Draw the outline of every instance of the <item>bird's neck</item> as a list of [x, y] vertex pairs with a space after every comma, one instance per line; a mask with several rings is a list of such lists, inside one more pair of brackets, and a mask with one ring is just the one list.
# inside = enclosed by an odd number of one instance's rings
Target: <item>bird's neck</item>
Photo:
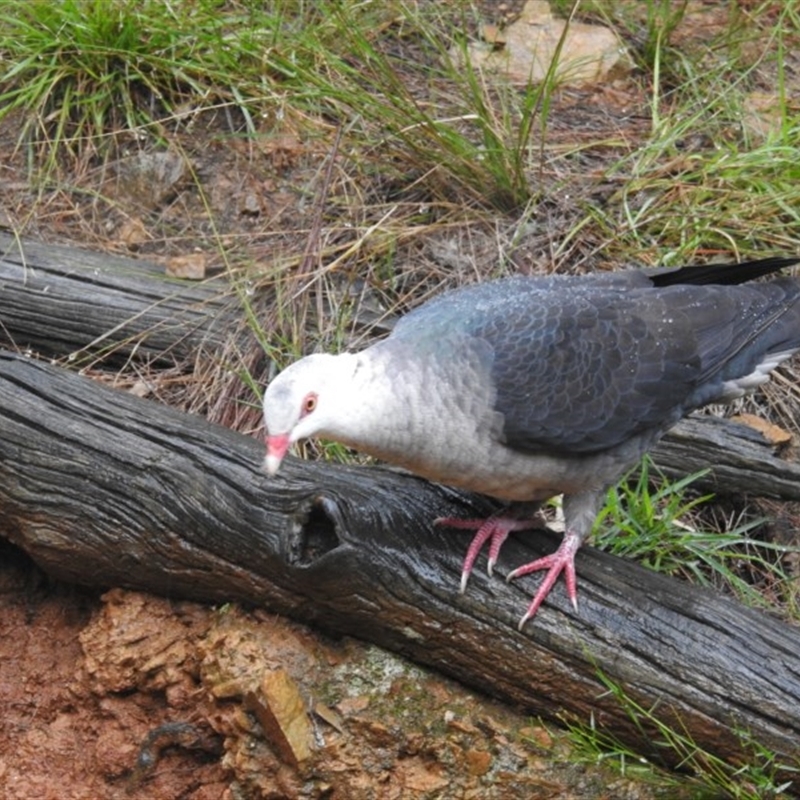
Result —
[[322, 434], [375, 457], [398, 463], [414, 440], [416, 406], [418, 404], [411, 395], [410, 388], [417, 379], [407, 371], [415, 367], [397, 359], [396, 353], [384, 350], [379, 343], [363, 353], [343, 355], [342, 381], [339, 387], [340, 397], [337, 403], [341, 411], [336, 420], [336, 429], [325, 430]]

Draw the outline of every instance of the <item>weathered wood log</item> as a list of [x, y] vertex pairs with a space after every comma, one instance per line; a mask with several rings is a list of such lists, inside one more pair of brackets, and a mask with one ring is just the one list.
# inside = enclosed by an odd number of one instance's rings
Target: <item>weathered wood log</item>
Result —
[[714, 467], [707, 475], [699, 477], [692, 485], [696, 489], [729, 495], [747, 495], [788, 500], [800, 500], [800, 464], [775, 456], [773, 447], [760, 432], [746, 425], [711, 416], [693, 416], [683, 420], [669, 432], [652, 451], [654, 461], [664, 474], [670, 477], [682, 477], [709, 467]]
[[[156, 361], [194, 359], [200, 354], [222, 350], [229, 339], [240, 335], [239, 302], [223, 280], [201, 283], [166, 279], [160, 267], [135, 259], [25, 241], [0, 233], [0, 336], [21, 350], [32, 348], [48, 357], [75, 356], [90, 358], [110, 349], [123, 357], [133, 354]], [[726, 493], [752, 493], [767, 497], [800, 500], [800, 466], [774, 457], [758, 432], [711, 417], [682, 421], [654, 450], [655, 463], [669, 476], [682, 476], [715, 464], [715, 471], [694, 484], [701, 490], [717, 492], [723, 486]]]
[[[486, 511], [486, 502], [388, 469], [333, 466], [289, 460], [279, 476], [269, 480], [261, 470], [262, 444], [197, 418], [105, 387], [55, 367], [4, 353], [0, 358], [0, 533], [29, 553], [47, 571], [60, 578], [93, 586], [129, 586], [175, 597], [256, 604], [322, 628], [374, 641], [475, 687], [551, 718], [566, 713], [608, 729], [649, 756], [670, 756], [645, 719], [637, 726], [599, 676], [604, 675], [638, 704], [695, 741], [697, 746], [734, 762], [748, 751], [746, 737], [774, 750], [782, 764], [800, 759], [800, 631], [710, 591], [687, 585], [586, 547], [577, 556], [581, 588], [580, 611], [574, 612], [560, 587], [552, 592], [536, 619], [519, 632], [516, 625], [538, 578], [526, 578], [511, 584], [477, 570], [463, 596], [457, 592], [464, 543], [457, 533], [432, 527], [435, 516], [467, 516]], [[499, 574], [554, 547], [550, 534], [533, 534], [508, 541], [497, 570]]]
[[0, 233], [0, 317], [2, 337], [19, 350], [33, 349], [49, 357], [69, 356], [80, 361], [111, 352], [122, 358], [135, 353], [137, 357], [158, 362], [192, 360], [204, 349], [214, 352], [237, 330], [242, 314], [237, 312], [238, 300], [223, 281], [198, 282], [166, 278], [162, 268], [148, 262], [61, 246], [33, 243]]

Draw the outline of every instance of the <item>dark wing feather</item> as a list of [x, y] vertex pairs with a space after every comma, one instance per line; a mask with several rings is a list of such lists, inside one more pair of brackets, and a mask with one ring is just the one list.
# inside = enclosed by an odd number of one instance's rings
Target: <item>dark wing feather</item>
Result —
[[781, 269], [800, 263], [800, 257], [769, 257], [763, 259], [734, 263], [695, 265], [676, 268], [661, 268], [649, 269], [645, 271], [654, 286], [660, 287], [679, 284], [701, 284], [730, 285], [743, 283], [775, 272]]
[[489, 340], [496, 356], [490, 373], [497, 390], [496, 409], [505, 416], [504, 437], [510, 447], [530, 451], [583, 453], [607, 450], [645, 432], [664, 430], [694, 409], [724, 396], [726, 383], [751, 374], [767, 354], [800, 348], [800, 291], [794, 281], [738, 287], [684, 286], [622, 292], [601, 290], [566, 298], [551, 298], [533, 325], [525, 311], [507, 316], [501, 324], [474, 333]]
[[524, 308], [520, 305], [472, 333], [490, 343], [495, 356], [490, 375], [496, 389], [496, 408], [505, 418], [503, 433], [507, 446], [527, 451], [586, 453], [609, 449], [644, 431], [674, 422], [681, 414], [680, 409], [702, 369], [694, 332], [669, 310], [669, 304], [647, 289], [648, 299], [643, 303], [640, 290], [603, 289], [543, 295], [536, 307]]

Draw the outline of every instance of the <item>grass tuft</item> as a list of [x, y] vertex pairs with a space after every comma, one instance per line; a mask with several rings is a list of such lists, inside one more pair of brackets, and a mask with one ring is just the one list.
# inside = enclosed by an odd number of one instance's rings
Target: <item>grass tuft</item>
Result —
[[428, 199], [489, 207], [508, 214], [524, 207], [537, 193], [530, 178], [533, 152], [530, 141], [535, 119], [547, 109], [555, 88], [555, 68], [541, 85], [531, 85], [521, 94], [495, 77], [488, 78], [469, 64], [463, 31], [475, 29], [476, 22], [467, 3], [456, 4], [456, 13], [433, 4], [420, 9], [402, 3], [322, 4], [229, 2], [164, 3], [153, 0], [66, 0], [62, 3], [30, 3], [25, 0], [0, 0], [3, 23], [0, 27], [0, 118], [18, 109], [25, 113], [21, 137], [48, 175], [55, 169], [58, 157], [94, 157], [124, 135], [164, 142], [170, 130], [203, 111], [224, 109], [234, 129], [254, 137], [286, 104], [316, 123], [318, 134], [342, 125], [368, 172], [378, 168], [408, 190], [424, 188]]
[[[697, 584], [727, 591], [746, 604], [756, 607], [774, 607], [774, 597], [767, 598], [760, 587], [789, 586], [790, 580], [782, 565], [782, 559], [792, 548], [757, 539], [750, 535], [764, 524], [765, 519], [753, 519], [733, 525], [724, 523], [711, 530], [703, 529], [702, 507], [714, 499], [712, 495], [699, 496], [691, 491], [691, 484], [708, 471], [699, 472], [674, 481], [667, 480], [655, 471], [650, 457], [645, 457], [640, 467], [608, 493], [606, 504], [597, 518], [593, 544], [618, 556], [634, 559], [656, 572], [685, 578]], [[791, 606], [791, 598], [785, 600]]]
[[744, 765], [736, 766], [700, 748], [686, 731], [665, 722], [655, 708], [648, 710], [627, 694], [623, 687], [598, 670], [598, 677], [609, 693], [615, 697], [644, 739], [651, 741], [655, 750], [663, 750], [666, 760], [678, 763], [681, 772], [690, 776], [686, 779], [653, 765], [610, 733], [599, 729], [592, 718], [586, 723], [570, 719], [564, 719], [578, 760], [594, 764], [601, 763], [614, 768], [620, 773], [670, 791], [669, 796], [698, 800], [716, 800], [721, 797], [737, 800], [767, 800], [784, 796], [785, 792], [796, 785], [795, 775], [800, 776], [800, 760], [785, 764], [776, 754], [751, 738], [746, 731], [737, 731], [743, 750], [752, 755]]

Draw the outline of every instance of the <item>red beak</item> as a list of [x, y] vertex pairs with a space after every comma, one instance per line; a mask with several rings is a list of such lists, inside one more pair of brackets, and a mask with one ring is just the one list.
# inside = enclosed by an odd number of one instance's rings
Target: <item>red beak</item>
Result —
[[267, 473], [271, 476], [276, 474], [284, 457], [289, 449], [290, 443], [290, 439], [289, 434], [281, 434], [279, 435], [267, 435], [266, 440], [267, 452], [264, 464]]

